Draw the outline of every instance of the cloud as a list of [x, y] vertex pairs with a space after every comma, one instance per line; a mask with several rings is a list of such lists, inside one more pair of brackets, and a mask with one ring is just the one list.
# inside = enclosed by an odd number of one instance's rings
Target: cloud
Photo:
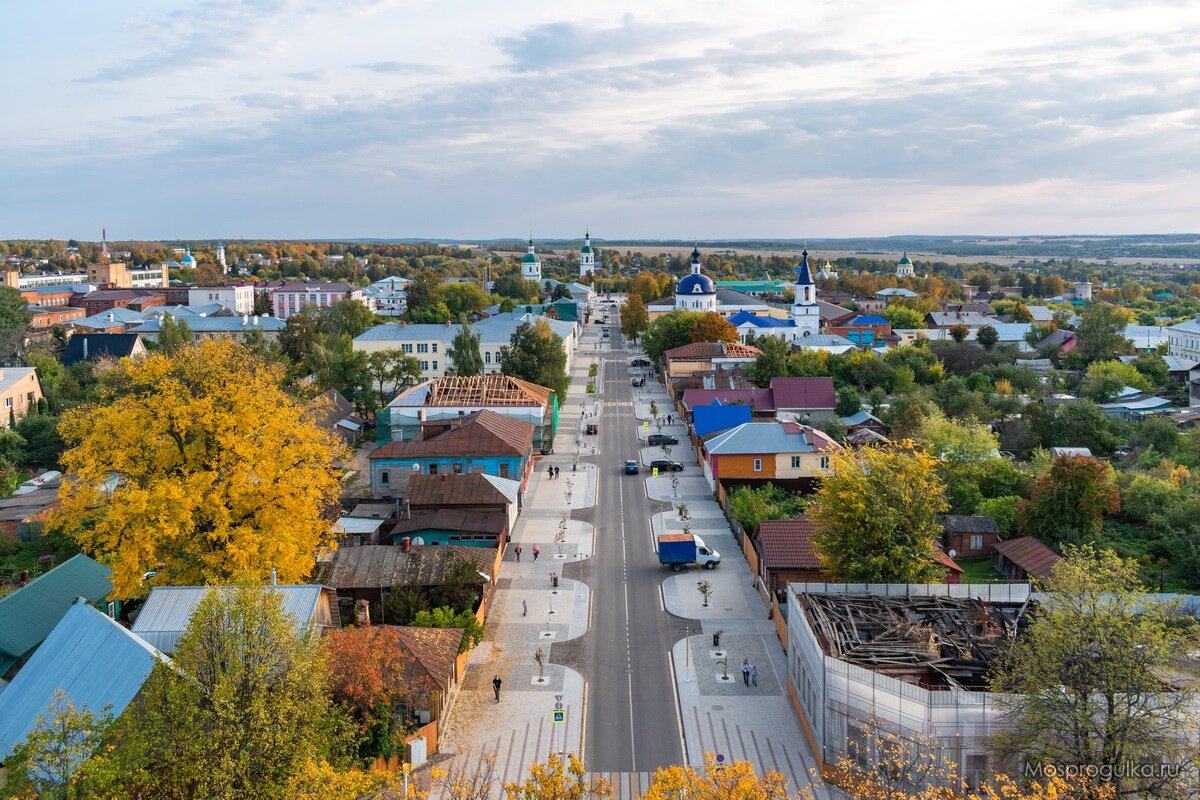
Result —
[[640, 22], [631, 14], [625, 14], [619, 27], [604, 27], [565, 21], [533, 25], [514, 35], [501, 38], [495, 43], [510, 60], [511, 68], [517, 72], [528, 72], [567, 67], [606, 57], [625, 58], [682, 41], [689, 37], [694, 37], [709, 29], [709, 25], [648, 23]]
[[353, 64], [354, 68], [361, 69], [383, 74], [423, 75], [443, 73], [444, 69], [433, 65], [411, 62], [389, 61], [378, 61], [376, 62]]

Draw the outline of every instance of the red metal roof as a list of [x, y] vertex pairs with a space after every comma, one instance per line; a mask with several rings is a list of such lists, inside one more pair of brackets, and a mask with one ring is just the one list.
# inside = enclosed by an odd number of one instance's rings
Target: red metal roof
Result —
[[531, 423], [485, 409], [467, 416], [459, 427], [443, 432], [422, 440], [385, 443], [370, 454], [370, 459], [430, 456], [495, 456], [514, 455], [523, 456], [530, 452], [535, 426]]
[[820, 377], [776, 377], [771, 379], [770, 386], [775, 409], [834, 409], [836, 405], [836, 393], [832, 377], [822, 376]]
[[738, 343], [716, 342], [695, 342], [663, 352], [664, 360], [686, 361], [693, 360], [705, 361], [715, 358], [742, 358], [753, 359], [760, 355], [762, 351], [755, 347]]
[[405, 498], [412, 506], [427, 507], [480, 506], [495, 505], [503, 508], [508, 502], [503, 493], [487, 480], [483, 474], [474, 473], [442, 474], [437, 475], [417, 474], [411, 476], [405, 488]]
[[759, 523], [756, 536], [762, 558], [768, 569], [820, 570], [821, 564], [811, 538], [815, 527], [814, 522], [804, 514], [797, 518], [784, 520], [765, 520]]
[[1027, 575], [1039, 578], [1046, 577], [1060, 557], [1043, 543], [1031, 536], [1023, 536], [1014, 539], [997, 542], [993, 547], [994, 551], [999, 553], [1011, 562], [1025, 571]]

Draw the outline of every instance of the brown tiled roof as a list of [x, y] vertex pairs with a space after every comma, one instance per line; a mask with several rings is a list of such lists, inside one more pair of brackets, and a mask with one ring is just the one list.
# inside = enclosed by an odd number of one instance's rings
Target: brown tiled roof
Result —
[[499, 535], [503, 533], [507, 525], [507, 517], [505, 513], [497, 511], [477, 511], [450, 509], [441, 509], [433, 513], [417, 514], [411, 518], [399, 520], [391, 531], [392, 535], [397, 535], [432, 529], [453, 530], [471, 533], [487, 533]]
[[423, 440], [386, 443], [371, 453], [370, 458], [400, 458], [416, 456], [524, 456], [531, 451], [535, 427], [532, 423], [485, 409], [464, 417], [460, 426]]
[[1028, 575], [1039, 578], [1046, 577], [1059, 559], [1058, 555], [1047, 546], [1032, 536], [1023, 536], [1014, 539], [998, 542], [993, 547], [994, 551], [999, 553], [1011, 562], [1025, 571]]
[[677, 361], [684, 360], [695, 360], [702, 361], [714, 358], [755, 358], [763, 352], [755, 347], [738, 343], [716, 342], [694, 342], [680, 347], [674, 348], [663, 353], [664, 359]]
[[996, 520], [990, 516], [960, 515], [945, 515], [942, 520], [944, 529], [947, 533], [1000, 534]]
[[935, 558], [941, 565], [953, 572], [962, 573], [965, 571], [939, 546], [935, 546]]
[[507, 497], [480, 473], [465, 473], [463, 474], [442, 474], [438, 475], [416, 474], [410, 477], [405, 490], [405, 499], [413, 506], [443, 506], [507, 504]]
[[816, 524], [804, 514], [797, 518], [782, 520], [765, 520], [759, 523], [756, 536], [762, 557], [768, 569], [819, 570], [821, 565], [811, 537]]
[[[456, 628], [438, 628], [407, 626], [397, 626], [395, 629], [403, 646], [412, 656], [418, 666], [432, 681], [435, 688], [445, 690], [449, 685], [455, 671], [455, 665], [464, 629]], [[420, 680], [421, 675], [409, 675], [407, 683]]]
[[345, 547], [334, 552], [329, 561], [318, 562], [315, 582], [338, 589], [377, 588], [400, 586], [424, 587], [440, 585], [449, 570], [458, 559], [465, 559], [474, 562], [478, 570], [490, 577], [496, 552], [491, 548], [450, 545], [414, 545], [406, 554], [399, 545], [366, 545], [357, 547]]

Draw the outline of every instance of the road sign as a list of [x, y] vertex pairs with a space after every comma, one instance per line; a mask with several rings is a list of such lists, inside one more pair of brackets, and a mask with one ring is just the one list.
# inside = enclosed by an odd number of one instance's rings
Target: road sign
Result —
[[561, 723], [565, 722], [565, 711], [556, 709], [552, 711], [552, 723]]
[[643, 431], [648, 431], [649, 429], [649, 421], [644, 419], [643, 424]]
[[658, 477], [658, 473], [659, 471], [657, 467], [652, 468], [652, 477]]

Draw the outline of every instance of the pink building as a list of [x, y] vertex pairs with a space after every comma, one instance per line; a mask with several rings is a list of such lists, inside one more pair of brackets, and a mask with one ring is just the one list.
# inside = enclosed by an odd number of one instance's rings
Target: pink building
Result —
[[363, 293], [361, 289], [345, 282], [282, 282], [272, 288], [272, 308], [276, 317], [285, 320], [305, 306], [310, 305], [320, 308], [325, 308], [344, 299], [363, 301]]

